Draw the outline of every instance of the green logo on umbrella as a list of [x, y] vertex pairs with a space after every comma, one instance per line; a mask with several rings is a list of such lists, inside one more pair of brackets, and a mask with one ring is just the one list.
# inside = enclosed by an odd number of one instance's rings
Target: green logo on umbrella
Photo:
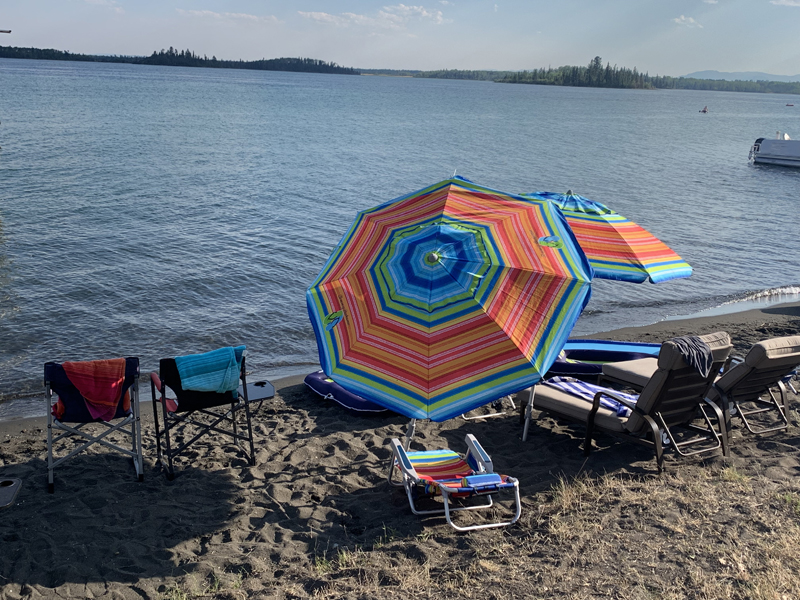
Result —
[[538, 239], [539, 245], [547, 247], [558, 248], [563, 248], [564, 245], [562, 240], [557, 236], [546, 236]]
[[324, 317], [323, 321], [326, 331], [331, 331], [343, 318], [343, 311], [339, 310]]

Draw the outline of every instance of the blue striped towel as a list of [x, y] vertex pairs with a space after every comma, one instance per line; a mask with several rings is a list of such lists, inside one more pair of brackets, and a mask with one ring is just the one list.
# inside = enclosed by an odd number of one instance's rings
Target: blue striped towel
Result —
[[[627, 394], [614, 390], [582, 381], [574, 378], [564, 377], [554, 377], [541, 382], [544, 384], [593, 403], [595, 394], [599, 391], [608, 390], [630, 402], [635, 404], [638, 399], [638, 395]], [[600, 405], [605, 408], [615, 411], [618, 416], [627, 417], [631, 412], [629, 408], [607, 396], [602, 396], [600, 400]]]
[[184, 390], [221, 393], [238, 390], [242, 359], [245, 353], [246, 346], [242, 345], [235, 348], [227, 347], [201, 354], [174, 357], [181, 380], [181, 384]]

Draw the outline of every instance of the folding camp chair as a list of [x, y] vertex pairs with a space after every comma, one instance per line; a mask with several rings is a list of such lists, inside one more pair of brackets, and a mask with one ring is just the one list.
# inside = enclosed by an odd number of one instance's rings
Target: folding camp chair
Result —
[[[245, 346], [234, 348], [223, 348], [209, 353], [161, 359], [159, 365], [159, 373], [151, 372], [151, 387], [158, 459], [170, 480], [174, 478], [173, 460], [204, 436], [212, 432], [231, 437], [246, 456], [250, 465], [255, 465], [254, 449], [248, 391], [245, 373]], [[175, 437], [179, 432], [188, 435], [195, 433], [190, 439], [179, 445], [170, 436]], [[239, 425], [237, 417], [243, 409], [246, 423]], [[188, 360], [189, 369], [182, 374], [180, 364]], [[167, 387], [174, 393], [175, 398], [167, 397]], [[242, 446], [242, 442], [249, 443], [249, 453]], [[158, 405], [162, 408], [160, 429]]]
[[[728, 436], [725, 419], [720, 408], [706, 397], [714, 378], [726, 361], [732, 347], [728, 333], [720, 332], [699, 337], [711, 348], [713, 365], [705, 378], [685, 362], [675, 343], [668, 341], [663, 343], [657, 361], [657, 367], [634, 404], [614, 390], [598, 386], [591, 403], [574, 394], [550, 385], [538, 385], [530, 389], [530, 396], [526, 412], [523, 440], [527, 438], [532, 409], [542, 410], [562, 418], [586, 423], [587, 429], [584, 450], [586, 457], [590, 454], [594, 430], [610, 433], [652, 447], [655, 452], [659, 473], [663, 470], [663, 448], [665, 440], [680, 456], [689, 456], [721, 449], [724, 455], [728, 455]], [[610, 408], [607, 400], [611, 400], [628, 410]], [[704, 425], [695, 424], [696, 419], [703, 419]]]
[[[468, 449], [466, 457], [449, 450], [408, 452], [397, 438], [391, 440], [393, 458], [390, 464], [387, 478], [390, 485], [404, 487], [413, 513], [419, 515], [444, 514], [447, 522], [458, 531], [464, 531], [507, 526], [517, 522], [521, 513], [521, 506], [518, 479], [494, 473], [492, 460], [473, 435], [468, 434], [465, 439]], [[509, 521], [466, 526], [458, 526], [452, 522], [450, 512], [457, 511], [486, 509], [493, 506], [492, 494], [511, 489], [515, 493], [516, 509], [514, 517]], [[431, 497], [441, 495], [444, 509], [419, 510], [414, 499], [421, 496]], [[489, 502], [476, 506], [451, 506], [452, 499], [473, 497], [486, 496]], [[393, 476], [396, 468], [400, 473], [401, 481], [395, 482]]]
[[[94, 444], [98, 444], [133, 458], [134, 465], [139, 481], [143, 481], [143, 464], [138, 396], [139, 358], [132, 357], [121, 359], [59, 363], [49, 362], [44, 365], [44, 382], [46, 390], [47, 416], [48, 490], [51, 494], [54, 490], [54, 479], [53, 472], [55, 468]], [[70, 438], [76, 437], [86, 441], [59, 458], [54, 453]], [[116, 432], [131, 437], [130, 450], [112, 442], [108, 437]], [[97, 435], [91, 435], [88, 430], [93, 422], [104, 429]], [[54, 438], [53, 429], [64, 431]], [[58, 396], [59, 400], [54, 406], [53, 393]]]

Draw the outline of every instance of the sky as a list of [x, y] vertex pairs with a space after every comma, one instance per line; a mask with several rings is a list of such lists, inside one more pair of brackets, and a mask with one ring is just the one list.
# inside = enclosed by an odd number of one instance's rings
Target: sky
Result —
[[356, 68], [518, 70], [567, 65], [586, 65], [595, 55], [615, 65], [654, 74], [678, 76], [701, 70], [758, 71], [783, 75], [800, 74], [800, 0], [411, 0], [407, 2], [365, 0], [0, 0], [0, 29], [12, 29], [12, 34], [0, 34], [1, 45], [60, 49], [76, 53], [146, 55], [169, 46], [223, 59], [254, 59], [286, 57], [314, 58]]

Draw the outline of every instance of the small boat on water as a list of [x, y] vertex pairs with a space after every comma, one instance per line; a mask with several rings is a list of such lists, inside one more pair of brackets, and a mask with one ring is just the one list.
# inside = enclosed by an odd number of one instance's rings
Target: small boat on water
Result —
[[800, 167], [800, 140], [793, 140], [786, 134], [779, 131], [775, 139], [758, 138], [752, 147], [749, 154], [749, 159], [758, 164], [768, 164], [785, 166]]
[[707, 106], [703, 106], [705, 107], [698, 112], [702, 113], [709, 113], [708, 108]]
[[791, 103], [787, 103], [786, 106], [788, 107], [792, 107], [795, 105]]

